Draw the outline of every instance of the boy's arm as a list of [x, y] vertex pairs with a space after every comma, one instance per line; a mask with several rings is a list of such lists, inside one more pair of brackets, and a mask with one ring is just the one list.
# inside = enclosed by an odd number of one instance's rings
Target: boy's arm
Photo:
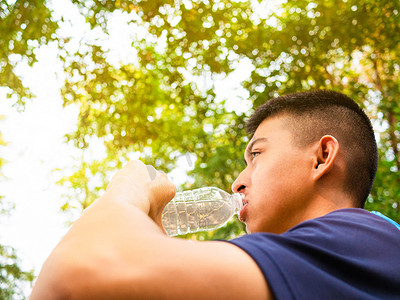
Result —
[[86, 210], [51, 254], [44, 265], [33, 290], [30, 300], [61, 299], [177, 299], [181, 298], [190, 299], [268, 299], [272, 298], [267, 284], [260, 270], [251, 257], [234, 245], [222, 242], [195, 242], [167, 237], [163, 231], [156, 223], [160, 224], [162, 208], [174, 196], [175, 188], [165, 175], [157, 172], [155, 178], [150, 178], [145, 165], [138, 161], [130, 163], [114, 176], [104, 196], [97, 200]]

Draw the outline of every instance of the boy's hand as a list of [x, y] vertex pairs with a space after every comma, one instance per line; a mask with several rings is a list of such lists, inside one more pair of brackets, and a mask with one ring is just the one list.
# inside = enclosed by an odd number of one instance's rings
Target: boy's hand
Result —
[[174, 184], [167, 178], [166, 174], [153, 168], [152, 166], [146, 165], [140, 161], [131, 161], [113, 176], [109, 184], [103, 197], [132, 204], [140, 209], [147, 214], [162, 228], [161, 217], [162, 212], [166, 204], [175, 196], [176, 188]]

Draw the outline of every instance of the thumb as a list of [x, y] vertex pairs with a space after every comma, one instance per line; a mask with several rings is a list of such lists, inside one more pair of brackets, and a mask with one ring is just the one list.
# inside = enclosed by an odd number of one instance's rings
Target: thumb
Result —
[[155, 179], [157, 174], [155, 173], [157, 172], [155, 168], [151, 165], [146, 165], [149, 176], [152, 181]]

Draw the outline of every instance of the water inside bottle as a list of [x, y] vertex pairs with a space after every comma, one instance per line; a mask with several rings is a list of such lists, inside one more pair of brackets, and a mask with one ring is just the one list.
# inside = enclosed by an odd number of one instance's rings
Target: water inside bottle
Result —
[[[229, 221], [233, 214], [238, 212], [241, 201], [236, 195], [231, 195], [219, 189], [211, 187], [207, 187], [189, 191], [185, 191], [177, 194], [173, 200], [165, 206], [162, 216], [162, 223], [168, 235], [172, 236], [185, 234], [191, 232], [203, 231], [216, 229], [221, 227]], [[238, 199], [240, 203], [238, 204]]]
[[199, 227], [206, 229], [211, 229], [215, 227], [228, 221], [231, 217], [233, 213], [231, 206], [223, 200], [215, 200], [211, 201], [203, 201], [197, 204], [200, 206], [199, 213]]

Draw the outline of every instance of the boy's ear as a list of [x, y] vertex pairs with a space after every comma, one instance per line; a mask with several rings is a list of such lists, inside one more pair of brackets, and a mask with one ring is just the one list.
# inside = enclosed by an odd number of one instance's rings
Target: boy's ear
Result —
[[314, 165], [314, 177], [316, 180], [320, 179], [323, 175], [327, 174], [332, 168], [337, 157], [339, 150], [339, 143], [336, 138], [330, 135], [324, 135], [320, 140], [318, 144], [318, 148], [316, 149]]

